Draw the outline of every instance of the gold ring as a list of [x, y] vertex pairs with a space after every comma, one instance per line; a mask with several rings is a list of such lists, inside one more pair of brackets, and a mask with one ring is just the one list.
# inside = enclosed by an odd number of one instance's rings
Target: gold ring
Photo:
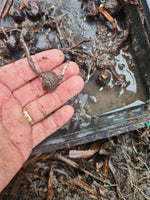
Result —
[[31, 117], [28, 112], [24, 107], [23, 110], [23, 114], [30, 125], [36, 124], [35, 123]]

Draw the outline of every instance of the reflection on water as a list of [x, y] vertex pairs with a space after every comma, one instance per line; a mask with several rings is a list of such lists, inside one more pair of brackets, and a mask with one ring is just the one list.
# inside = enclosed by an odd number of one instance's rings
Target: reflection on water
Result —
[[100, 91], [98, 86], [95, 82], [95, 76], [97, 76], [97, 74], [94, 75], [89, 82], [85, 85], [84, 92], [84, 93], [89, 95], [90, 96], [88, 97], [93, 96], [96, 98], [97, 102], [95, 103], [90, 100], [90, 98], [88, 98], [85, 108], [88, 114], [91, 115], [97, 115], [128, 105], [132, 103], [137, 100], [146, 101], [147, 97], [146, 98], [146, 93], [142, 85], [142, 82], [134, 61], [131, 54], [130, 55], [129, 51], [125, 51], [121, 49], [119, 54], [115, 56], [116, 66], [115, 64], [115, 69], [116, 73], [120, 76], [123, 81], [124, 79], [124, 86], [122, 87], [115, 85], [115, 81], [111, 77], [110, 83]]
[[[125, 52], [121, 49], [119, 54], [116, 56], [115, 55], [116, 60], [116, 64], [115, 69], [117, 73], [118, 74], [125, 77], [125, 81], [128, 82], [128, 86], [126, 88], [127, 91], [130, 91], [136, 93], [137, 91], [137, 84], [134, 73], [130, 70], [129, 66], [131, 65], [129, 62], [133, 62], [132, 60], [132, 57], [130, 53]], [[123, 66], [123, 69], [120, 69], [119, 67], [120, 65]], [[135, 65], [132, 63], [133, 67]], [[122, 94], [123, 94], [123, 92], [119, 93]]]

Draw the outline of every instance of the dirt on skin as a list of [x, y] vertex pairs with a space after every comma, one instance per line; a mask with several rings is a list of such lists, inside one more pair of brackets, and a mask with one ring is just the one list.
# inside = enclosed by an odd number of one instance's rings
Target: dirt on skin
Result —
[[[16, 13], [24, 2], [20, 1], [14, 0], [13, 5], [5, 19], [0, 21], [0, 26], [4, 28], [0, 30], [0, 52], [1, 54], [0, 65], [3, 65], [25, 57], [25, 54], [20, 44], [20, 33], [22, 34], [28, 46], [30, 53], [33, 54], [46, 50], [56, 48], [62, 50], [65, 55], [65, 61], [74, 61], [80, 66], [80, 74], [86, 82], [84, 92], [87, 96], [87, 100], [85, 101], [81, 98], [78, 100], [85, 105], [84, 112], [90, 116], [97, 115], [113, 110], [132, 103], [137, 100], [145, 102], [147, 96], [139, 75], [134, 59], [130, 52], [129, 25], [125, 23], [121, 14], [123, 11], [119, 9], [120, 5], [117, 0], [107, 0], [104, 5], [108, 11], [114, 17], [117, 28], [117, 33], [115, 36], [115, 31], [110, 22], [107, 21], [101, 13], [92, 13], [92, 1], [69, 0], [45, 1], [41, 0], [35, 1], [39, 9], [31, 9], [24, 8], [19, 16]], [[93, 95], [97, 100], [96, 104], [91, 103], [89, 99]], [[110, 73], [110, 77], [105, 82], [105, 74]], [[103, 81], [96, 81], [100, 75], [99, 80]]]

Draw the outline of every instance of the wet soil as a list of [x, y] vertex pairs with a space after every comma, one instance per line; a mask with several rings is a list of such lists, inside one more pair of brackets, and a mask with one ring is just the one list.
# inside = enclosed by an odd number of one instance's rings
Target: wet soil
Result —
[[[85, 200], [99, 199], [116, 200], [120, 199], [131, 200], [150, 200], [150, 165], [149, 132], [147, 128], [147, 134], [142, 130], [135, 131], [121, 136], [111, 138], [108, 140], [102, 140], [95, 143], [91, 143], [74, 147], [55, 152], [53, 155], [50, 153], [38, 155], [30, 158], [16, 176], [0, 195], [0, 200], [29, 200], [33, 199], [40, 200], [50, 199], [57, 200], [80, 200], [87, 199]], [[80, 152], [75, 155], [81, 155], [80, 149], [89, 152], [92, 148], [97, 150], [90, 157], [90, 153], [86, 154], [86, 158], [74, 159], [69, 156], [72, 150], [76, 150]], [[72, 166], [72, 162], [75, 162], [74, 166], [78, 165], [77, 168]]]
[[[79, 101], [84, 105], [85, 112], [89, 115], [98, 115], [124, 106], [132, 103], [137, 100], [144, 102], [148, 99], [142, 83], [135, 61], [130, 52], [129, 33], [128, 24], [126, 25], [121, 16], [117, 14], [116, 20], [118, 32], [112, 41], [110, 38], [115, 33], [108, 21], [100, 18], [103, 16], [87, 16], [87, 2], [78, 1], [78, 0], [63, 1], [59, 0], [55, 1], [39, 1], [40, 10], [39, 13], [36, 17], [31, 17], [26, 13], [24, 20], [17, 21], [15, 17], [14, 19], [13, 8], [18, 9], [22, 2], [18, 1], [14, 1], [13, 6], [10, 10], [9, 15], [3, 20], [1, 20], [1, 26], [3, 26], [8, 35], [8, 40], [1, 30], [1, 65], [2, 65], [8, 62], [13, 62], [25, 56], [24, 53], [21, 49], [19, 42], [20, 31], [28, 43], [30, 53], [32, 54], [52, 48], [57, 48], [62, 50], [66, 56], [66, 60], [72, 60], [78, 63], [80, 68], [80, 73], [86, 82], [83, 94], [87, 94], [86, 100], [80, 97]], [[111, 76], [109, 83], [105, 86], [98, 85], [96, 81], [97, 77], [101, 72], [103, 70], [110, 70]], [[113, 4], [109, 3], [105, 5], [108, 11], [113, 9], [112, 7], [118, 8], [118, 4]], [[90, 101], [92, 95], [96, 100], [96, 104]], [[74, 46], [84, 40], [86, 40], [76, 47]], [[112, 6], [111, 9], [109, 8], [108, 4]], [[111, 70], [116, 74], [114, 76]], [[113, 13], [114, 16], [115, 11]]]
[[[118, 29], [118, 33], [113, 41], [109, 38], [115, 33], [111, 25], [99, 16], [87, 16], [86, 7], [88, 1], [70, 0], [50, 0], [39, 0], [40, 12], [38, 16], [32, 17], [26, 15], [23, 20], [17, 21], [13, 19], [12, 8], [6, 18], [0, 22], [0, 26], [5, 28], [8, 38], [4, 34], [0, 29], [0, 65], [2, 66], [10, 62], [13, 62], [25, 56], [19, 41], [20, 32], [23, 34], [28, 45], [31, 54], [54, 48], [61, 49], [64, 53], [67, 60], [72, 60], [78, 63], [80, 68], [80, 75], [85, 79], [85, 87], [83, 92], [72, 100], [75, 108], [79, 106], [82, 112], [86, 116], [98, 115], [127, 105], [137, 100], [144, 102], [147, 98], [136, 63], [130, 51], [131, 50], [128, 24], [124, 23], [123, 19], [117, 11], [113, 11]], [[150, 178], [149, 180], [150, 167], [149, 131], [141, 137], [137, 136], [144, 132], [144, 129], [132, 132], [105, 140], [97, 141], [97, 146], [102, 148], [101, 153], [96, 152], [93, 156], [83, 159], [77, 159], [73, 160], [80, 166], [75, 168], [61, 160], [56, 155], [56, 151], [53, 155], [50, 153], [37, 155], [29, 159], [4, 191], [0, 195], [0, 199], [19, 200], [27, 200], [34, 199], [38, 200], [51, 199], [57, 200], [62, 199], [77, 199], [109, 199], [114, 200], [123, 198], [127, 200], [141, 200], [150, 199]], [[109, 82], [106, 86], [101, 86], [96, 83], [97, 77], [102, 70], [109, 70], [111, 73], [111, 78]], [[89, 150], [92, 144], [86, 144], [67, 149], [57, 152], [68, 159], [70, 150]], [[114, 173], [117, 181], [115, 181], [109, 166], [105, 165], [109, 160], [116, 170]], [[18, 8], [22, 5], [22, 1], [14, 0], [13, 7]], [[121, 85], [118, 81], [112, 73], [110, 69], [111, 67], [121, 80]], [[90, 175], [86, 172], [80, 169], [85, 169], [91, 173]], [[77, 48], [75, 45], [84, 40]], [[79, 181], [80, 185], [75, 182]], [[120, 193], [117, 186], [120, 188]], [[105, 144], [107, 148], [104, 148]]]

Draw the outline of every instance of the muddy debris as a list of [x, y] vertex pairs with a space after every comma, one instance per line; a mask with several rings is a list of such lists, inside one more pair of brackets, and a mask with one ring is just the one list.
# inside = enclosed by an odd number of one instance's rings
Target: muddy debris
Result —
[[115, 200], [119, 199], [134, 200], [148, 200], [150, 197], [149, 191], [150, 187], [149, 171], [150, 169], [149, 128], [143, 129], [119, 136], [111, 138], [106, 140], [102, 140], [84, 145], [80, 145], [67, 149], [60, 150], [56, 152], [41, 154], [31, 157], [24, 165], [20, 171], [7, 187], [0, 195], [1, 199], [9, 200], [30, 199], [51, 199], [55, 200], [62, 199], [85, 199], [89, 200], [94, 199], [111, 199]]
[[[14, 1], [7, 15], [12, 17], [14, 19], [13, 23], [15, 27], [12, 26], [12, 29], [16, 28], [20, 30], [25, 39], [28, 43], [31, 54], [45, 50], [50, 49], [53, 47], [63, 50], [66, 55], [66, 58], [74, 61], [78, 63], [81, 70], [81, 74], [85, 80], [89, 80], [92, 76], [96, 68], [103, 68], [103, 66], [98, 60], [104, 60], [105, 56], [103, 54], [107, 53], [114, 55], [126, 38], [127, 38], [128, 34], [124, 34], [125, 30], [122, 30], [122, 34], [118, 34], [115, 39], [111, 46], [110, 45], [109, 37], [106, 35], [110, 32], [108, 29], [100, 30], [97, 35], [97, 40], [95, 37], [97, 30], [96, 25], [92, 32], [90, 24], [99, 20], [88, 19], [91, 21], [84, 21], [84, 17], [87, 11], [85, 8], [89, 7], [89, 2], [84, 4], [84, 9], [81, 8], [81, 2], [79, 2], [76, 9], [80, 8], [79, 12], [70, 13], [71, 6], [73, 6], [71, 2], [64, 8], [65, 2], [59, 1], [54, 3], [52, 0], [51, 3], [45, 1], [43, 5], [38, 1], [29, 1], [27, 5], [16, 1]], [[11, 29], [7, 32], [9, 22], [6, 22], [4, 29], [8, 36], [7, 40], [8, 46], [14, 52], [16, 45], [14, 44], [18, 44], [19, 39], [18, 37], [14, 38], [16, 33], [11, 33]], [[80, 27], [76, 28], [75, 21], [77, 15], [79, 19], [77, 22]], [[90, 45], [81, 45], [84, 41], [89, 41]], [[79, 36], [78, 38], [78, 32], [83, 33], [83, 37]], [[105, 65], [106, 65], [109, 59], [105, 58], [106, 62], [104, 61]], [[99, 33], [103, 34], [104, 39], [100, 36]], [[51, 35], [53, 35], [53, 41], [51, 41]], [[109, 11], [108, 6], [104, 4]], [[70, 22], [73, 20], [74, 21], [71, 25]], [[3, 37], [4, 35], [4, 31], [1, 35]], [[67, 36], [70, 31], [70, 37]], [[114, 4], [113, 7], [117, 7]], [[100, 42], [97, 45], [96, 42]], [[69, 27], [69, 31], [67, 31]], [[88, 37], [85, 39], [83, 38]], [[70, 19], [70, 21], [67, 20]], [[106, 47], [109, 46], [109, 48]]]
[[[23, 1], [14, 0], [7, 14], [1, 6], [0, 13], [0, 66], [13, 62], [26, 56], [20, 43], [20, 34], [22, 34], [27, 45], [31, 55], [46, 50], [54, 48], [62, 50], [65, 56], [65, 61], [74, 61], [80, 66], [80, 74], [85, 81], [85, 90], [70, 102], [76, 109], [75, 115], [71, 122], [77, 127], [76, 121], [79, 117], [88, 119], [93, 115], [99, 115], [99, 112], [105, 112], [133, 102], [136, 99], [146, 100], [142, 92], [139, 97], [137, 91], [141, 86], [141, 84], [136, 76], [135, 63], [130, 52], [130, 36], [129, 25], [122, 21], [120, 11], [124, 5], [119, 4], [117, 0], [106, 0], [98, 11], [99, 1], [71, 0], [50, 0], [27, 1], [27, 4]], [[119, 199], [134, 200], [141, 200], [150, 199], [150, 181], [149, 176], [150, 170], [149, 127], [145, 130], [139, 130], [120, 136], [70, 148], [55, 152], [36, 155], [30, 158], [16, 176], [0, 195], [0, 199], [18, 200], [37, 199], [35, 200], [51, 199], [55, 200], [62, 199], [107, 199], [115, 200]], [[106, 11], [109, 15], [108, 20], [105, 16]], [[8, 3], [4, 0], [3, 3]]]
[[[11, 26], [9, 25], [9, 21], [4, 21], [3, 30], [1, 33], [2, 40], [7, 33], [7, 38], [5, 38], [10, 54], [13, 50], [13, 62], [17, 51], [16, 45], [19, 46], [19, 34], [21, 33], [28, 44], [31, 54], [34, 54], [38, 52], [53, 48], [57, 48], [62, 50], [66, 56], [66, 60], [74, 60], [80, 67], [80, 73], [85, 81], [89, 81], [97, 69], [100, 70], [104, 68], [109, 70], [111, 65], [112, 74], [116, 80], [122, 82], [115, 71], [115, 59], [114, 55], [118, 54], [120, 48], [124, 45], [128, 38], [129, 33], [128, 30], [123, 30], [118, 24], [119, 30], [112, 41], [110, 38], [114, 35], [114, 28], [112, 23], [112, 31], [107, 27], [107, 23], [102, 23], [105, 25], [102, 25], [100, 19], [93, 19], [93, 15], [96, 16], [101, 12], [98, 9], [98, 1], [93, 1], [83, 2], [77, 1], [73, 4], [72, 0], [68, 3], [61, 1], [53, 2], [44, 1], [44, 4], [40, 1], [30, 1], [26, 3], [24, 1], [20, 2], [14, 0], [7, 17], [11, 16], [12, 19], [10, 20]], [[118, 10], [118, 4], [116, 0], [103, 3], [101, 15], [105, 15], [105, 10], [110, 13], [110, 10]], [[108, 16], [107, 21], [111, 23], [111, 16]], [[74, 8], [74, 13], [69, 11]], [[88, 15], [89, 9], [92, 13]], [[2, 55], [5, 56], [6, 49]], [[93, 9], [97, 9], [94, 14]], [[88, 16], [88, 20], [83, 18]], [[16, 34], [15, 27], [17, 31], [17, 36]], [[24, 56], [23, 52], [21, 56]]]

